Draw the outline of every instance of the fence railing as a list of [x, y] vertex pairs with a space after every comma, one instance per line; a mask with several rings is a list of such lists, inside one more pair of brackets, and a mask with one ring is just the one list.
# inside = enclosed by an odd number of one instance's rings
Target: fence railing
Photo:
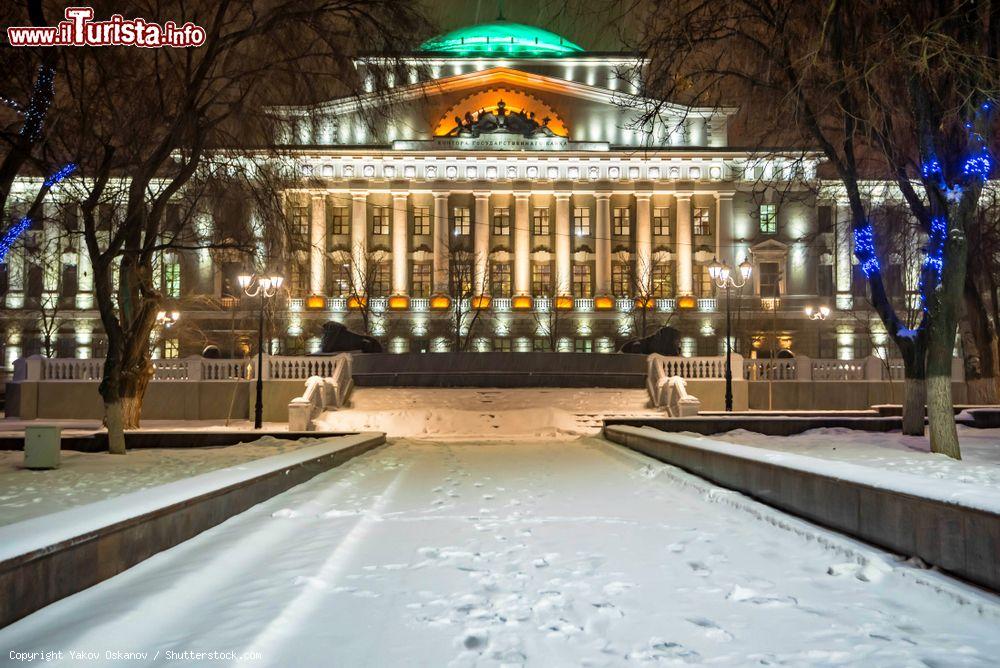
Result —
[[[253, 377], [249, 359], [209, 359], [198, 357], [189, 358], [161, 359], [153, 360], [154, 381], [220, 381], [243, 380]], [[74, 358], [46, 358], [39, 355], [15, 360], [13, 381], [101, 381], [105, 359], [101, 358], [78, 359]]]
[[[832, 381], [861, 381], [903, 380], [904, 376], [903, 361], [896, 359], [885, 360], [872, 356], [866, 358], [842, 360], [836, 359], [816, 359], [800, 355], [793, 358], [770, 359], [743, 359], [743, 379], [748, 380], [767, 380], [776, 381], [799, 380]], [[956, 357], [953, 361], [952, 378], [956, 381], [964, 381], [964, 373], [962, 360]]]

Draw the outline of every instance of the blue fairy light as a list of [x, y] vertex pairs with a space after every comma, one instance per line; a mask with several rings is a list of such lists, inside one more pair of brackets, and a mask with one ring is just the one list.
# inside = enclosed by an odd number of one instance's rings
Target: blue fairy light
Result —
[[880, 267], [879, 262], [876, 254], [874, 242], [874, 232], [870, 223], [863, 227], [857, 228], [853, 231], [855, 247], [854, 252], [861, 264], [861, 268], [865, 276], [869, 277], [880, 272]]

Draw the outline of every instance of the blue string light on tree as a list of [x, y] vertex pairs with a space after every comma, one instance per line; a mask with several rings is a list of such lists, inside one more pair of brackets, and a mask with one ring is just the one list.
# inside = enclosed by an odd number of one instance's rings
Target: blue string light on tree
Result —
[[874, 232], [870, 223], [863, 227], [857, 228], [853, 231], [855, 247], [854, 252], [860, 263], [862, 271], [867, 278], [880, 272], [880, 267], [875, 248], [874, 241]]
[[24, 122], [19, 132], [20, 136], [26, 136], [32, 142], [37, 142], [40, 138], [45, 118], [54, 95], [54, 69], [43, 65], [39, 67], [38, 76], [35, 83], [34, 90], [28, 105], [24, 112]]
[[993, 160], [987, 149], [983, 148], [971, 155], [965, 161], [962, 168], [963, 174], [969, 177], [973, 177], [983, 181], [987, 180], [992, 169]]
[[45, 179], [44, 185], [49, 188], [61, 182], [75, 171], [78, 166], [74, 163], [69, 163]]
[[30, 226], [31, 222], [30, 218], [24, 216], [14, 225], [10, 228], [0, 241], [0, 263], [4, 262], [10, 250], [17, 241], [21, 234]]
[[924, 162], [921, 169], [924, 178], [930, 178], [936, 175], [940, 175], [942, 171], [941, 165], [937, 158], [931, 158]]

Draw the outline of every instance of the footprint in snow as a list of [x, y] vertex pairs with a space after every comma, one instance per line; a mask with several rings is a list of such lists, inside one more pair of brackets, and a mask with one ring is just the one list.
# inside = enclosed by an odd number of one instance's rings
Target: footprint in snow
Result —
[[688, 567], [698, 575], [702, 577], [706, 577], [712, 573], [711, 569], [703, 563], [696, 561], [688, 562]]
[[746, 602], [765, 607], [784, 607], [797, 605], [797, 601], [794, 597], [763, 594], [752, 589], [734, 585], [733, 589], [727, 595], [726, 599], [738, 602]]
[[727, 642], [732, 640], [733, 636], [728, 632], [723, 629], [711, 620], [703, 617], [686, 618], [686, 621], [703, 629], [706, 637], [712, 640], [723, 642]]
[[271, 514], [272, 518], [294, 518], [298, 516], [297, 512], [293, 510], [288, 508], [278, 510]]

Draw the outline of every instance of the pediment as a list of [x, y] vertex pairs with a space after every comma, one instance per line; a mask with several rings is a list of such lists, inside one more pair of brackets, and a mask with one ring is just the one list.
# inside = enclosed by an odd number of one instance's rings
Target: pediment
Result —
[[750, 247], [750, 253], [756, 256], [767, 257], [781, 257], [787, 255], [788, 251], [788, 245], [776, 239], [768, 239]]

